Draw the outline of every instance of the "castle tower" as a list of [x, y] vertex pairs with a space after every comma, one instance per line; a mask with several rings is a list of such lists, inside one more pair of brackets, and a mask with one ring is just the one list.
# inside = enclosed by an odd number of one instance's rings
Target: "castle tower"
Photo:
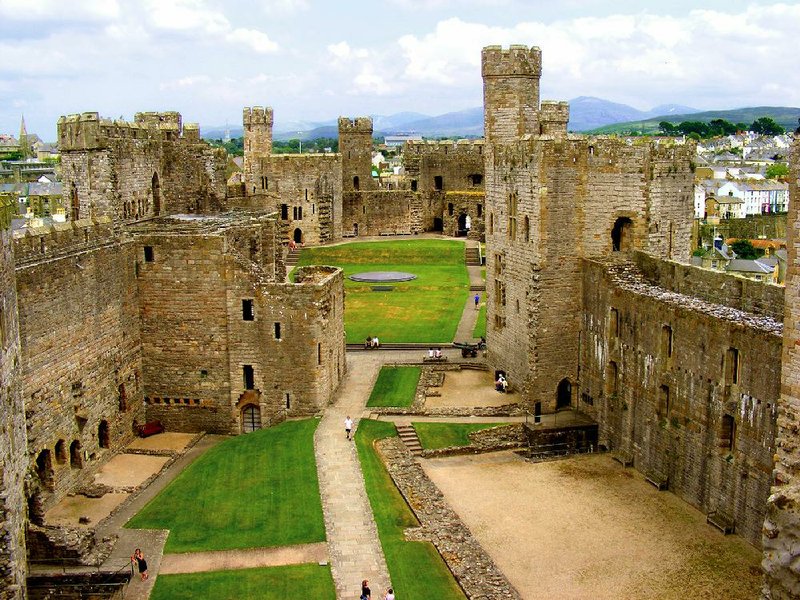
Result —
[[339, 151], [342, 157], [343, 192], [374, 189], [375, 187], [372, 177], [372, 142], [373, 126], [371, 117], [362, 117], [351, 119], [341, 116], [338, 121], [339, 143]]
[[269, 156], [272, 151], [273, 110], [269, 107], [254, 106], [256, 107], [244, 107], [243, 113], [244, 158], [243, 167], [243, 174], [246, 187], [246, 194], [251, 195], [263, 192], [266, 188], [262, 180], [261, 165], [261, 159]]
[[31, 155], [31, 149], [29, 144], [24, 115], [22, 115], [21, 120], [19, 136], [19, 142], [20, 150], [22, 155], [22, 159], [28, 159]]
[[25, 573], [26, 569], [24, 480], [28, 465], [27, 456], [26, 426], [22, 392], [21, 355], [19, 343], [16, 289], [12, 238], [10, 226], [10, 220], [15, 208], [14, 201], [4, 204], [0, 200], [0, 392], [3, 398], [3, 409], [0, 413], [0, 463], [0, 519], [3, 534], [0, 538], [0, 599], [11, 599], [24, 598]]
[[507, 51], [498, 46], [488, 46], [482, 50], [482, 73], [484, 84], [484, 135], [487, 142], [507, 142], [517, 139], [526, 134], [539, 134], [539, 85], [541, 73], [541, 50], [536, 46], [529, 48], [523, 45], [512, 45]]
[[780, 404], [778, 408], [777, 459], [773, 472], [773, 480], [762, 537], [764, 555], [762, 565], [765, 572], [765, 588], [763, 597], [776, 598], [800, 598], [800, 587], [795, 566], [797, 558], [797, 541], [800, 531], [800, 442], [797, 432], [800, 418], [800, 309], [800, 240], [796, 229], [800, 214], [800, 137], [795, 136], [790, 163], [790, 199], [787, 228], [788, 265], [785, 286], [785, 312], [781, 376], [782, 380]]

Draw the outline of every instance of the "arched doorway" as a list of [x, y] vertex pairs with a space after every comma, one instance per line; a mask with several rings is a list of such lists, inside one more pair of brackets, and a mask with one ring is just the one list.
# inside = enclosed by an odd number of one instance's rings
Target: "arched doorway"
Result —
[[360, 188], [360, 180], [358, 176], [354, 176], [353, 179], [353, 186], [354, 190], [358, 191]]
[[467, 223], [468, 217], [466, 213], [461, 213], [458, 217], [458, 225], [457, 230], [458, 228], [457, 234], [458, 236], [467, 235], [469, 227]]
[[568, 408], [571, 406], [572, 396], [571, 382], [565, 377], [557, 386], [556, 410], [560, 410], [564, 408]]
[[241, 418], [242, 426], [242, 433], [249, 433], [261, 429], [261, 415], [260, 406], [249, 404], [242, 408]]
[[45, 449], [40, 452], [36, 459], [36, 472], [43, 485], [49, 489], [52, 489], [53, 485], [53, 469], [50, 449]]
[[80, 441], [74, 440], [70, 446], [70, 468], [83, 468], [83, 460]]
[[631, 249], [632, 225], [631, 219], [627, 217], [621, 217], [616, 220], [611, 233], [612, 241], [612, 250], [625, 252]]
[[302, 244], [303, 240], [303, 233], [301, 229], [296, 227], [293, 233], [293, 241], [297, 244]]
[[443, 231], [443, 220], [444, 219], [436, 217], [438, 218], [434, 218], [433, 227], [433, 231], [435, 231], [439, 232]]
[[106, 420], [102, 420], [99, 424], [98, 429], [98, 443], [100, 448], [110, 448], [110, 435], [108, 422]]
[[159, 179], [157, 173], [153, 173], [151, 184], [152, 186], [153, 208], [154, 215], [159, 215], [161, 211], [160, 186]]

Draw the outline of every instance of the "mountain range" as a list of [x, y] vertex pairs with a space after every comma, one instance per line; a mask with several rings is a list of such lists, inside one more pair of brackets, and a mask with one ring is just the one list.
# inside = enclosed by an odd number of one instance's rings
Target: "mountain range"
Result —
[[[642, 111], [630, 106], [593, 97], [582, 96], [570, 100], [570, 119], [568, 127], [571, 132], [604, 131], [609, 126], [617, 132], [624, 132], [643, 123], [648, 123], [647, 132], [655, 131], [659, 122], [665, 120], [675, 123], [690, 119], [706, 121], [716, 118], [723, 118], [732, 122], [751, 122], [759, 116], [771, 116], [785, 127], [793, 129], [800, 109], [768, 107], [749, 108], [732, 111], [702, 111], [678, 104], [659, 105], [648, 111]], [[375, 137], [399, 133], [417, 133], [427, 137], [481, 137], [483, 133], [483, 106], [432, 116], [414, 112], [402, 112], [389, 115], [372, 115]], [[334, 138], [338, 137], [337, 118], [324, 121], [276, 121], [273, 136], [275, 140], [299, 139], [304, 140], [326, 137]], [[225, 127], [210, 127], [202, 130], [205, 139], [219, 139], [225, 135]], [[241, 137], [243, 128], [238, 126], [229, 128], [231, 137]]]

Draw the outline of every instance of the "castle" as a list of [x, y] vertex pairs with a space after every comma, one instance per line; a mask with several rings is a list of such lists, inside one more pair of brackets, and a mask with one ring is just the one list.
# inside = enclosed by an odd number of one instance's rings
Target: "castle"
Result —
[[[0, 386], [3, 391], [0, 598], [24, 598], [26, 557], [48, 552], [79, 560], [81, 552], [41, 520], [44, 511], [83, 483], [133, 436], [136, 426], [157, 418], [171, 430], [236, 434], [324, 408], [346, 372], [342, 271], [328, 267], [301, 267], [292, 283], [286, 281], [287, 243], [320, 244], [363, 235], [464, 234], [486, 240], [488, 365], [504, 371], [534, 414], [574, 406], [599, 423], [599, 443], [701, 510], [726, 515], [749, 542], [764, 548], [765, 596], [775, 598], [800, 598], [800, 579], [793, 570], [793, 543], [800, 531], [796, 513], [797, 427], [800, 402], [796, 239], [792, 230], [787, 290], [691, 268], [693, 145], [664, 140], [631, 141], [568, 134], [568, 104], [540, 101], [541, 52], [535, 46], [483, 49], [485, 140], [472, 142], [408, 142], [404, 150], [405, 177], [399, 186], [385, 187], [371, 177], [372, 120], [340, 118], [338, 154], [273, 155], [271, 110], [259, 107], [244, 108], [244, 164], [241, 183], [225, 185], [225, 155], [200, 141], [198, 128], [175, 113], [138, 113], [132, 123], [106, 120], [91, 112], [59, 119], [58, 132], [69, 221], [12, 237], [3, 208], [1, 239]], [[791, 193], [796, 199], [800, 145], [795, 143]], [[789, 216], [796, 222], [796, 201]]]

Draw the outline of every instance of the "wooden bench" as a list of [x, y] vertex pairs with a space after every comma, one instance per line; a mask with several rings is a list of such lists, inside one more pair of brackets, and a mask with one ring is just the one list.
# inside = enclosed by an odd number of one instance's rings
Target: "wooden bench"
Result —
[[648, 472], [645, 476], [646, 481], [654, 486], [657, 490], [662, 491], [668, 489], [668, 477], [655, 472]]
[[423, 362], [445, 362], [448, 360], [447, 356], [436, 357], [432, 357], [426, 356], [423, 358]]
[[719, 529], [724, 535], [733, 534], [735, 531], [735, 520], [724, 512], [717, 510], [718, 511], [713, 511], [707, 514], [707, 523]]
[[625, 452], [617, 452], [612, 454], [612, 459], [620, 463], [625, 468], [633, 466], [633, 459], [631, 455]]
[[394, 290], [394, 286], [384, 285], [377, 285], [371, 287], [371, 290], [375, 292], [389, 292]]
[[140, 426], [139, 427], [137, 432], [140, 437], [144, 438], [161, 433], [165, 430], [161, 422], [157, 420], [155, 420]]

